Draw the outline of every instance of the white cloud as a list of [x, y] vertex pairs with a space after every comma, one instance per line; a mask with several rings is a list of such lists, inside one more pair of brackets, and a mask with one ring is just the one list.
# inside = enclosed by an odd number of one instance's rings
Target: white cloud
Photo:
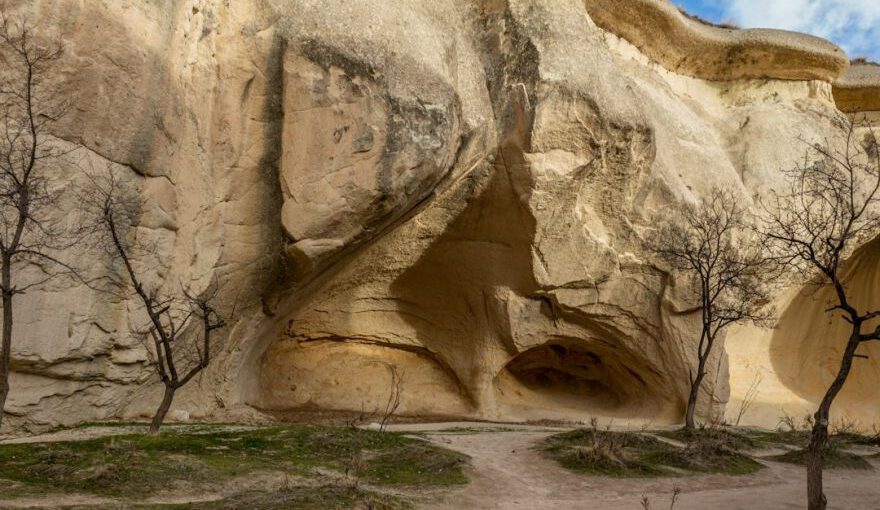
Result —
[[740, 25], [749, 28], [763, 27], [768, 28], [777, 28], [809, 33], [831, 40], [843, 47], [851, 57], [866, 56], [880, 59], [880, 0], [731, 0], [726, 7], [726, 15]]

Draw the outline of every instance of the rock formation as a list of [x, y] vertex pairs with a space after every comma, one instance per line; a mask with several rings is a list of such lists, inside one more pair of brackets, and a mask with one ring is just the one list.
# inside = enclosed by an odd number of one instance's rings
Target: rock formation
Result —
[[[657, 221], [721, 185], [752, 201], [781, 181], [779, 170], [804, 154], [796, 141], [832, 138], [844, 110], [877, 109], [877, 80], [847, 69], [847, 58], [839, 48], [810, 36], [767, 30], [737, 31], [700, 25], [661, 0], [366, 0], [186, 0], [18, 0], [11, 3], [51, 34], [61, 33], [68, 48], [57, 86], [76, 98], [76, 109], [52, 128], [58, 140], [83, 147], [77, 153], [92, 166], [115, 165], [140, 192], [142, 206], [132, 235], [156, 244], [156, 254], [139, 261], [157, 286], [186, 282], [197, 289], [222, 281], [224, 307], [239, 311], [210, 368], [174, 405], [196, 418], [262, 410], [308, 409], [375, 410], [387, 402], [392, 370], [403, 378], [400, 413], [514, 420], [603, 416], [676, 421], [682, 415], [698, 322], [672, 277], [657, 267], [643, 246]], [[147, 352], [136, 333], [144, 323], [135, 301], [117, 300], [64, 281], [22, 298], [9, 407], [12, 427], [142, 415], [160, 399]], [[744, 421], [772, 426], [783, 412], [800, 413], [815, 395], [817, 384], [800, 385], [814, 363], [834, 359], [817, 328], [769, 331], [738, 328], [715, 360], [702, 400], [702, 415], [737, 406], [757, 372], [765, 378], [756, 408]], [[880, 421], [862, 405], [880, 373], [862, 368], [839, 410], [861, 419]], [[828, 319], [795, 293], [781, 321], [796, 328]], [[875, 252], [868, 246], [854, 263], [876, 268]], [[104, 254], [85, 253], [97, 268]]]
[[875, 113], [880, 111], [880, 64], [872, 62], [856, 60], [846, 72], [834, 82], [834, 95], [838, 108], [845, 112]]

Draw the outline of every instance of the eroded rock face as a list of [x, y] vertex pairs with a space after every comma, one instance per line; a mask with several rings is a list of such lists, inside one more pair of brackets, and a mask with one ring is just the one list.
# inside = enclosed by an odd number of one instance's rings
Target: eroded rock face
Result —
[[724, 26], [715, 26], [686, 15], [669, 0], [584, 0], [585, 7], [598, 25], [625, 38], [668, 69], [685, 75], [712, 80], [723, 80], [765, 78], [795, 80], [817, 80], [832, 81], [848, 68], [848, 58], [842, 49], [823, 39], [798, 33], [764, 29], [740, 29]]
[[837, 79], [834, 85], [834, 96], [839, 108], [844, 112], [873, 113], [880, 111], [880, 64], [872, 62], [855, 61], [847, 71]]
[[[372, 412], [385, 407], [394, 377], [402, 379], [400, 413], [510, 419], [555, 418], [583, 420], [595, 414], [675, 422], [683, 412], [691, 354], [699, 335], [697, 318], [670, 276], [657, 268], [643, 247], [657, 221], [720, 185], [752, 201], [781, 181], [779, 169], [803, 154], [793, 141], [828, 138], [841, 117], [831, 94], [835, 60], [823, 52], [802, 74], [775, 70], [790, 48], [761, 47], [775, 63], [752, 75], [739, 60], [734, 73], [701, 77], [657, 65], [605, 20], [598, 27], [590, 15], [605, 2], [516, 0], [502, 1], [422, 0], [357, 2], [297, 0], [103, 2], [19, 1], [19, 8], [62, 30], [70, 56], [59, 76], [59, 87], [84, 96], [82, 107], [54, 127], [54, 136], [81, 145], [96, 165], [113, 162], [141, 192], [141, 217], [130, 235], [152, 239], [157, 257], [138, 261], [158, 286], [187, 281], [199, 290], [221, 280], [223, 306], [238, 313], [209, 370], [180, 396], [175, 406], [196, 418], [254, 407], [262, 409], [324, 408]], [[147, 352], [137, 338], [144, 318], [134, 301], [117, 300], [60, 282], [21, 301], [10, 410], [13, 426], [135, 416], [150, 410], [158, 399]], [[704, 388], [702, 415], [721, 411], [728, 398], [727, 358], [719, 350]]]

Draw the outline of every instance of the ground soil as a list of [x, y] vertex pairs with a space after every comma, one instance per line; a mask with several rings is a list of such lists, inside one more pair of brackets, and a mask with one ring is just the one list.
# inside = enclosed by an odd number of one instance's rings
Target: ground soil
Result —
[[[676, 478], [616, 479], [581, 475], [568, 471], [543, 455], [536, 446], [547, 437], [568, 429], [553, 425], [516, 425], [446, 422], [426, 424], [403, 423], [390, 426], [395, 430], [412, 432], [438, 445], [467, 454], [472, 458], [471, 483], [438, 496], [436, 492], [422, 495], [418, 509], [423, 510], [641, 510], [643, 495], [650, 499], [652, 509], [667, 509], [674, 487], [682, 489], [674, 510], [703, 510], [707, 509], [752, 510], [801, 509], [805, 507], [805, 470], [797, 466], [761, 460], [768, 467], [757, 474], [744, 476], [705, 475]], [[826, 471], [826, 492], [829, 498], [829, 509], [865, 510], [880, 509], [880, 463], [874, 458], [875, 471]], [[44, 497], [0, 501], [0, 508], [55, 508], [84, 505], [99, 507], [110, 502], [101, 498], [69, 495], [63, 497], [48, 495]], [[132, 433], [132, 427], [97, 427], [24, 438], [17, 441], [81, 440], [101, 435]], [[180, 494], [163, 503], [183, 503], [206, 499], [204, 494]], [[755, 453], [761, 456], [779, 452], [768, 450]], [[106, 508], [118, 508], [109, 503]]]
[[[434, 443], [472, 456], [473, 468], [469, 485], [445, 496], [443, 500], [421, 506], [422, 510], [483, 510], [494, 509], [517, 510], [641, 510], [643, 495], [650, 499], [652, 509], [667, 509], [674, 487], [682, 489], [674, 510], [704, 510], [708, 509], [747, 510], [803, 509], [806, 505], [805, 473], [803, 468], [775, 462], [761, 461], [769, 467], [756, 474], [736, 477], [720, 475], [692, 476], [677, 478], [635, 479], [614, 479], [580, 475], [564, 469], [535, 449], [538, 442], [559, 431], [530, 427], [507, 430], [478, 425], [459, 432], [449, 430], [450, 424], [443, 424], [439, 432], [428, 432], [424, 426], [419, 429]], [[877, 471], [827, 471], [825, 477], [830, 509], [865, 510], [880, 509], [880, 476]]]

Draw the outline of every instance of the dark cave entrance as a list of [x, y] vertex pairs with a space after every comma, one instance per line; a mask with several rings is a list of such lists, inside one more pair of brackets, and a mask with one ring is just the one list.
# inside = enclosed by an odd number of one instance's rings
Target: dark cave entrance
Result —
[[503, 401], [512, 402], [521, 407], [564, 409], [581, 412], [600, 412], [633, 416], [654, 416], [669, 406], [670, 400], [643, 361], [623, 349], [602, 342], [579, 339], [559, 339], [528, 349], [512, 359], [499, 376], [498, 381]]

